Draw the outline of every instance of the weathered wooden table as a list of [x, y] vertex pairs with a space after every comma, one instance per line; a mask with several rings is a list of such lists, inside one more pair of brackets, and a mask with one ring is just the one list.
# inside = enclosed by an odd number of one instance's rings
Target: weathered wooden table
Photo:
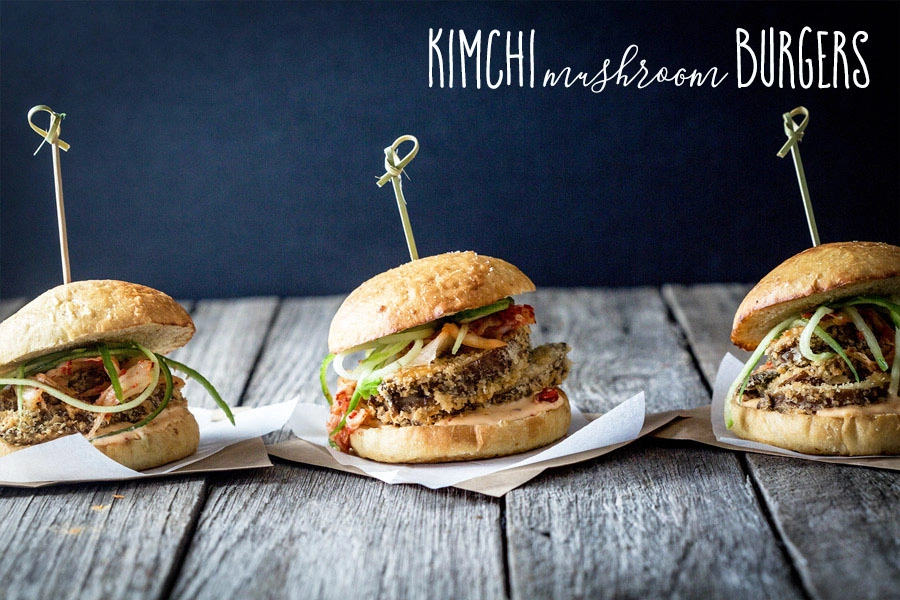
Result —
[[[0, 597], [7, 598], [543, 598], [900, 598], [900, 473], [727, 451], [696, 444], [645, 438], [598, 459], [549, 471], [499, 499], [453, 488], [434, 491], [416, 486], [391, 486], [372, 479], [274, 459], [274, 468], [133, 482], [69, 485], [36, 489], [0, 488]], [[575, 364], [565, 388], [584, 411], [603, 412], [642, 389], [650, 412], [709, 404], [711, 381], [721, 356], [732, 348], [727, 339], [733, 312], [748, 287], [741, 285], [670, 286], [657, 289], [544, 289], [526, 299], [537, 308], [536, 341], [567, 340]], [[188, 304], [198, 327], [196, 338], [176, 356], [206, 374], [233, 405], [257, 406], [299, 397], [303, 402], [321, 402], [317, 377], [329, 322], [341, 298], [206, 300]], [[201, 389], [189, 381], [188, 398], [204, 399]], [[0, 304], [0, 317], [13, 312], [17, 302]], [[289, 433], [270, 434], [266, 442], [283, 441]]]

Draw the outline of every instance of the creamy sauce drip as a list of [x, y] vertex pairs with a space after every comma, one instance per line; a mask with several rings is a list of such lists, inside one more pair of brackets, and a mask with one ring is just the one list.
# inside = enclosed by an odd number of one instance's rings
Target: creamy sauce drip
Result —
[[532, 396], [506, 403], [484, 407], [440, 420], [435, 425], [443, 426], [462, 425], [492, 424], [502, 421], [516, 420], [534, 416], [558, 408], [564, 397], [561, 391], [559, 397], [555, 402], [538, 401]]
[[865, 405], [855, 405], [822, 409], [817, 411], [816, 415], [824, 417], [840, 417], [842, 418], [857, 415], [874, 415], [883, 414], [900, 413], [900, 397], [895, 396], [883, 402]]

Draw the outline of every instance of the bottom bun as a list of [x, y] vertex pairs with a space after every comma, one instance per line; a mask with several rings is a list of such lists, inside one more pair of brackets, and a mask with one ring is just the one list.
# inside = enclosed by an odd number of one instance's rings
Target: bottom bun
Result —
[[568, 400], [562, 390], [558, 390], [558, 399], [553, 402], [538, 401], [531, 397], [508, 403], [486, 407], [444, 419], [432, 425], [412, 426], [383, 425], [358, 429], [350, 437], [351, 446], [359, 456], [386, 463], [428, 463], [472, 460], [511, 455], [548, 445], [564, 436], [571, 422], [571, 413]]
[[[142, 470], [160, 466], [191, 455], [197, 450], [199, 443], [199, 427], [194, 417], [187, 408], [186, 402], [172, 399], [167, 407], [150, 423], [135, 430], [97, 439], [92, 442], [93, 446], [115, 461], [134, 470]], [[30, 446], [22, 446], [9, 444], [0, 440], [0, 457]]]
[[792, 412], [785, 413], [741, 405], [732, 401], [731, 414], [733, 421], [732, 431], [739, 437], [806, 454], [855, 456], [889, 454], [900, 454], [900, 415], [896, 412], [869, 412], [846, 410], [836, 415], [823, 415]]

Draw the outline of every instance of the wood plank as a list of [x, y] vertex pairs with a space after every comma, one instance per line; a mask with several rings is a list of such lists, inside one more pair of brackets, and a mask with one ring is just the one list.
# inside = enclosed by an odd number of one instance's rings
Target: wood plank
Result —
[[[722, 357], [729, 352], [744, 362], [751, 354], [734, 346], [729, 339], [732, 319], [737, 307], [746, 295], [751, 286], [746, 284], [723, 284], [694, 286], [678, 285], [667, 285], [662, 288], [663, 297], [671, 309], [676, 320], [684, 329], [690, 346], [705, 378], [709, 382], [713, 382]], [[723, 317], [727, 322], [727, 331], [723, 334]]]
[[[204, 365], [200, 373], [211, 382], [225, 401], [232, 407], [238, 406], [267, 334], [278, 305], [278, 299], [274, 297], [259, 297], [236, 300], [207, 300], [198, 302], [191, 312], [197, 331], [193, 339], [185, 346], [171, 353], [171, 357], [193, 368], [197, 365]], [[216, 405], [198, 382], [187, 379], [183, 393], [192, 405], [212, 408]]]
[[327, 352], [327, 332], [332, 318], [343, 298], [336, 296], [284, 299], [280, 305], [277, 317], [269, 333], [266, 345], [246, 392], [244, 403], [251, 406], [272, 404], [296, 398], [305, 403], [325, 403], [319, 382], [319, 368]]
[[571, 346], [572, 371], [564, 387], [583, 410], [590, 412], [605, 412], [637, 393], [644, 390], [649, 412], [698, 406], [709, 403], [709, 396], [697, 374], [690, 356], [686, 353], [680, 331], [669, 321], [658, 291], [652, 288], [628, 289], [544, 289], [521, 299], [535, 305], [537, 325], [534, 332], [534, 344], [550, 341], [567, 341]]
[[[3, 489], [0, 494], [0, 576], [6, 597], [29, 598], [63, 597], [80, 598], [165, 598], [180, 568], [183, 551], [188, 544], [206, 497], [206, 477], [172, 477], [134, 482], [69, 485], [31, 490]], [[200, 351], [188, 355], [189, 364], [204, 374], [221, 372], [222, 364], [228, 364], [229, 380], [221, 385], [226, 389], [244, 389], [269, 322], [256, 314], [260, 302], [252, 300], [201, 302], [197, 314], [198, 330], [193, 341]], [[243, 338], [246, 342], [239, 352], [233, 352], [231, 341]]]
[[[707, 448], [643, 441], [596, 460], [547, 473], [507, 495], [508, 549], [512, 598], [551, 597], [707, 597], [794, 598], [802, 594], [733, 453]], [[681, 332], [668, 320], [666, 307], [656, 289], [622, 290], [551, 290], [538, 295], [540, 330], [571, 342], [576, 365], [566, 385], [575, 401], [591, 410], [605, 410], [639, 390], [645, 390], [649, 411], [703, 405], [710, 399], [686, 349]]]
[[68, 485], [39, 490], [3, 489], [0, 498], [0, 578], [3, 583], [3, 597], [9, 599], [69, 598], [73, 599], [140, 598], [163, 598], [167, 583], [177, 570], [182, 550], [188, 542], [205, 487], [203, 478], [194, 477], [148, 482], [132, 482]]
[[417, 486], [390, 486], [380, 481], [302, 465], [280, 463], [273, 469], [256, 474], [228, 479], [213, 487], [172, 596], [181, 598], [208, 599], [247, 597], [290, 598], [504, 598], [504, 587], [500, 500], [454, 489], [434, 491]]
[[[808, 593], [812, 598], [876, 598], [897, 597], [897, 585], [900, 580], [900, 522], [896, 517], [900, 501], [900, 473], [746, 453], [746, 461]], [[694, 339], [696, 354], [712, 356], [717, 350], [726, 346], [732, 318], [740, 299], [736, 298], [730, 310], [710, 312], [701, 320], [696, 318], [708, 303], [708, 297], [727, 296], [732, 292], [717, 285], [670, 288], [667, 298], [681, 306], [674, 313], [690, 321], [684, 325], [689, 332], [706, 328], [708, 333]]]
[[810, 462], [764, 455], [748, 455], [749, 466], [762, 491], [790, 553], [811, 596], [824, 599], [867, 598], [874, 600], [900, 597], [900, 520], [897, 516], [900, 505], [900, 472]]
[[[501, 500], [453, 489], [433, 491], [417, 486], [392, 486], [372, 479], [281, 461], [274, 470], [224, 479], [213, 487], [174, 590], [174, 596], [196, 598], [241, 597], [252, 589], [267, 597], [474, 597], [499, 598], [505, 595]], [[284, 299], [243, 401], [248, 405], [263, 405], [296, 397], [305, 402], [324, 402], [319, 390], [318, 368], [326, 352], [327, 327], [341, 299], [336, 297]]]
[[508, 494], [509, 551], [512, 599], [569, 597], [590, 598], [803, 598], [800, 590], [737, 463], [727, 452], [642, 441], [595, 461], [555, 472]]

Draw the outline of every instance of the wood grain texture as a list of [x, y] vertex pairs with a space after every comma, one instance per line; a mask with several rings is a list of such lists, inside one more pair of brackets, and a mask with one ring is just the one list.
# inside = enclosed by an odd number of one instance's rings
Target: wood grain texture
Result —
[[191, 525], [202, 505], [205, 484], [202, 478], [180, 478], [141, 482], [69, 485], [37, 490], [3, 489], [0, 493], [0, 579], [3, 583], [2, 596], [7, 599], [70, 598], [74, 599], [139, 598], [162, 598], [180, 563], [182, 553], [190, 537]]
[[[0, 579], [4, 598], [321, 598], [378, 597], [387, 598], [712, 597], [785, 598], [898, 597], [900, 476], [895, 473], [746, 454], [747, 473], [738, 453], [669, 441], [643, 440], [598, 459], [547, 472], [499, 500], [456, 489], [430, 490], [416, 486], [393, 486], [371, 479], [278, 460], [274, 468], [196, 477], [64, 486], [31, 490], [0, 488]], [[573, 371], [564, 387], [584, 410], [603, 412], [643, 389], [650, 412], [709, 403], [706, 383], [726, 347], [732, 314], [743, 293], [738, 286], [669, 286], [659, 289], [545, 289], [520, 298], [536, 307], [534, 342], [567, 341], [572, 347]], [[191, 303], [198, 330], [192, 342], [174, 356], [211, 378], [230, 402], [253, 407], [291, 399], [322, 403], [317, 371], [326, 351], [327, 327], [342, 297], [216, 300]], [[191, 402], [204, 403], [204, 393], [190, 388]], [[289, 434], [282, 431], [266, 440], [278, 441]]]
[[[799, 597], [799, 587], [747, 483], [733, 454], [705, 448], [656, 447], [640, 442], [602, 458], [570, 468], [551, 471], [507, 495], [508, 549], [512, 598], [584, 597], [589, 598], [699, 597]], [[535, 301], [541, 332], [572, 343], [575, 366], [566, 385], [575, 401], [591, 410], [603, 410], [641, 390], [645, 391], [649, 412], [709, 404], [709, 396], [685, 346], [684, 336], [671, 321], [657, 289], [631, 289], [627, 290], [548, 290]]]
[[504, 580], [500, 500], [452, 489], [433, 491], [417, 486], [389, 486], [379, 481], [301, 465], [279, 464], [273, 469], [247, 477], [230, 478], [212, 489], [174, 592], [173, 598], [209, 599], [230, 598], [504, 598]]
[[[376, 480], [300, 465], [281, 463], [271, 470], [224, 480], [221, 486], [214, 486], [175, 588], [175, 597], [194, 598], [233, 597], [248, 595], [264, 598], [420, 597], [504, 597], [505, 577], [499, 500], [457, 490], [432, 491], [415, 486], [391, 486]], [[318, 379], [319, 367], [326, 352], [327, 329], [341, 297], [286, 299], [281, 304], [244, 397], [244, 404], [254, 406], [298, 398], [301, 402], [324, 403]]]
[[537, 325], [533, 335], [535, 344], [547, 341], [567, 341], [573, 349], [569, 355], [574, 364], [564, 387], [577, 405], [587, 412], [605, 412], [642, 390], [650, 412], [698, 406], [709, 403], [709, 397], [684, 346], [685, 341], [679, 330], [668, 320], [666, 308], [657, 290], [652, 288], [629, 289], [543, 289], [522, 299], [535, 305]]
[[864, 598], [875, 599], [900, 598], [900, 520], [897, 516], [900, 509], [900, 472], [811, 462], [764, 455], [747, 456], [750, 468], [760, 487], [811, 597], [826, 599]]
[[[240, 404], [242, 394], [258, 357], [278, 305], [278, 299], [273, 297], [199, 301], [190, 312], [196, 327], [196, 333], [188, 344], [171, 353], [170, 357], [198, 370], [214, 385], [221, 396], [230, 406], [235, 407]], [[187, 379], [183, 393], [192, 405], [214, 408], [215, 403], [198, 382]]]
[[687, 339], [704, 376], [708, 382], [713, 382], [721, 360], [726, 353], [730, 353], [745, 362], [751, 354], [734, 346], [729, 339], [732, 319], [737, 308], [751, 287], [745, 284], [700, 285], [690, 286], [669, 284], [662, 287], [662, 293], [676, 320], [684, 329]]
[[[900, 547], [897, 513], [900, 508], [900, 473], [747, 453], [746, 461], [808, 593], [812, 598], [900, 598]], [[697, 356], [712, 356], [726, 346], [733, 314], [741, 298], [735, 297], [732, 286], [710, 285], [674, 290], [666, 297], [680, 306], [672, 312], [687, 320], [684, 326], [689, 331], [708, 330], [708, 334], [694, 336], [693, 346]], [[736, 300], [733, 309], [704, 311], [702, 307], [709, 306], [709, 298], [730, 297]]]
[[327, 353], [327, 335], [330, 322], [343, 298], [336, 296], [327, 297], [286, 299], [282, 301], [275, 321], [268, 335], [265, 350], [260, 357], [244, 398], [244, 404], [251, 406], [267, 405], [296, 398], [303, 403], [325, 403], [319, 382], [319, 368]]
[[536, 480], [508, 494], [508, 527], [512, 598], [803, 598], [793, 576], [733, 455], [714, 449], [651, 446], [640, 442], [591, 463], [565, 469], [551, 477]]
[[[0, 581], [4, 581], [4, 597], [39, 598], [53, 597], [90, 598], [165, 598], [181, 564], [183, 554], [205, 501], [205, 478], [174, 477], [125, 483], [87, 484], [53, 487], [31, 491], [3, 489], [0, 493], [0, 531], [10, 535], [0, 536]], [[176, 356], [213, 380], [223, 393], [239, 393], [245, 386], [259, 352], [275, 303], [269, 300], [202, 301], [193, 315], [199, 328], [194, 340]], [[199, 389], [190, 392], [191, 403], [201, 403], [205, 394]]]

